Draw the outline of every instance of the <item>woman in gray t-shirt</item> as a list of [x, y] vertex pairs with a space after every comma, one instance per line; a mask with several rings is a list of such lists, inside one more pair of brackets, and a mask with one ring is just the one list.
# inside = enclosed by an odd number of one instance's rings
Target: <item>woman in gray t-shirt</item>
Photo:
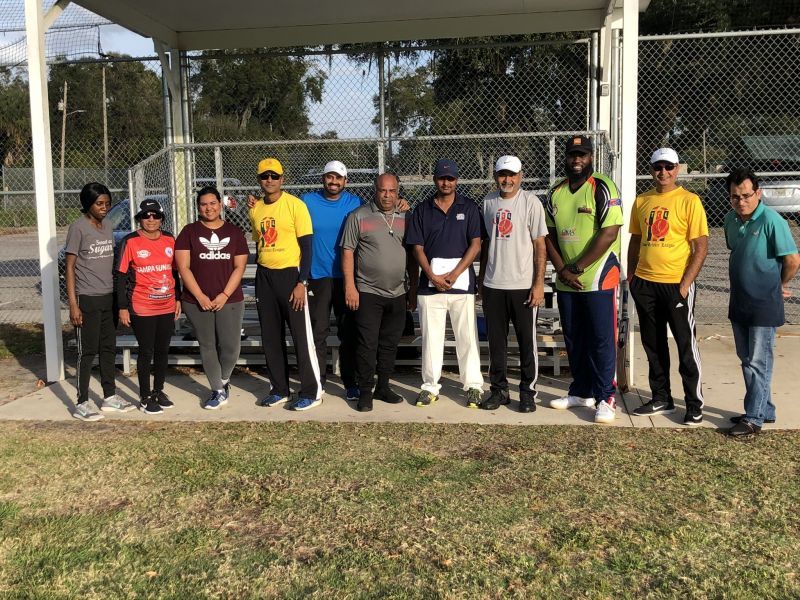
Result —
[[110, 190], [103, 184], [93, 182], [85, 184], [80, 194], [82, 216], [69, 227], [65, 250], [65, 277], [69, 306], [70, 320], [76, 331], [78, 354], [77, 377], [78, 398], [73, 417], [86, 421], [96, 421], [103, 418], [88, 398], [89, 378], [95, 357], [99, 354], [100, 373], [104, 399], [100, 406], [101, 411], [127, 412], [134, 409], [133, 405], [117, 396], [115, 392], [115, 358], [116, 324], [113, 307], [113, 275], [114, 243], [112, 226], [105, 218], [112, 204]]

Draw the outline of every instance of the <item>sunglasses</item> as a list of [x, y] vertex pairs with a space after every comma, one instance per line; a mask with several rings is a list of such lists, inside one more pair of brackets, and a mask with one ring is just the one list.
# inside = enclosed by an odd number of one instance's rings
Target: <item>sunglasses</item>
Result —
[[437, 180], [441, 180], [449, 182], [452, 182], [456, 180], [456, 178], [452, 176], [439, 176], [441, 177], [436, 177]]
[[651, 169], [655, 172], [659, 172], [663, 170], [669, 172], [673, 171], [676, 167], [676, 165], [672, 164], [659, 164], [657, 165], [651, 165]]
[[161, 220], [163, 219], [163, 215], [153, 212], [147, 212], [149, 213], [145, 213], [142, 217], [143, 220], [150, 219]]
[[259, 179], [263, 181], [270, 180], [276, 181], [281, 179], [282, 175], [279, 175], [275, 173], [264, 173], [258, 175]]

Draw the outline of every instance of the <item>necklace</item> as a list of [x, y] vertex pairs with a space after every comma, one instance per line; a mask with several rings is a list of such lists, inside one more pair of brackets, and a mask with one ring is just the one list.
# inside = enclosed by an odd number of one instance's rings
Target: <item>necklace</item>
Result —
[[394, 212], [393, 212], [392, 216], [391, 223], [387, 219], [385, 215], [382, 211], [379, 211], [389, 231], [390, 235], [394, 235], [393, 227], [395, 220], [396, 214], [398, 213]]

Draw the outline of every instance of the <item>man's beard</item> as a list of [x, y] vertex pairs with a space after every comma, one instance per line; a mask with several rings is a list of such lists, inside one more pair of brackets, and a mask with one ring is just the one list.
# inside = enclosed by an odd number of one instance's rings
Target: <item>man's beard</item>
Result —
[[576, 173], [567, 165], [566, 167], [567, 177], [570, 182], [573, 182], [587, 179], [593, 171], [593, 163], [589, 161], [583, 168], [580, 172]]

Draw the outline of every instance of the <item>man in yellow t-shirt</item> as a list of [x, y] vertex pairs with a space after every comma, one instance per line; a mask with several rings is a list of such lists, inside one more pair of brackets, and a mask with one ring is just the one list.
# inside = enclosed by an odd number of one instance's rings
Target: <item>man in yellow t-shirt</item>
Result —
[[655, 188], [637, 197], [629, 219], [631, 236], [628, 258], [629, 288], [637, 310], [642, 341], [649, 364], [649, 381], [653, 400], [632, 411], [636, 417], [675, 413], [675, 409], [670, 387], [670, 359], [667, 338], [667, 325], [671, 329], [678, 348], [679, 370], [683, 383], [686, 408], [684, 425], [699, 425], [703, 419], [703, 401], [700, 356], [696, 338], [696, 325], [694, 317], [695, 293], [695, 280], [702, 267], [708, 251], [708, 228], [704, 209], [698, 196], [677, 185], [679, 161], [677, 153], [672, 148], [660, 148], [653, 153], [650, 166]]
[[300, 387], [297, 400], [291, 407], [295, 410], [307, 410], [322, 403], [322, 388], [320, 380], [320, 369], [313, 340], [307, 303], [307, 289], [312, 257], [312, 223], [307, 207], [300, 199], [282, 190], [285, 170], [276, 158], [265, 158], [258, 164], [257, 173], [263, 197], [259, 199], [249, 196], [249, 215], [257, 250], [256, 295], [262, 342], [271, 389], [258, 405], [270, 407], [286, 403], [289, 398], [288, 368], [284, 333], [287, 323], [293, 339], [300, 378]]

